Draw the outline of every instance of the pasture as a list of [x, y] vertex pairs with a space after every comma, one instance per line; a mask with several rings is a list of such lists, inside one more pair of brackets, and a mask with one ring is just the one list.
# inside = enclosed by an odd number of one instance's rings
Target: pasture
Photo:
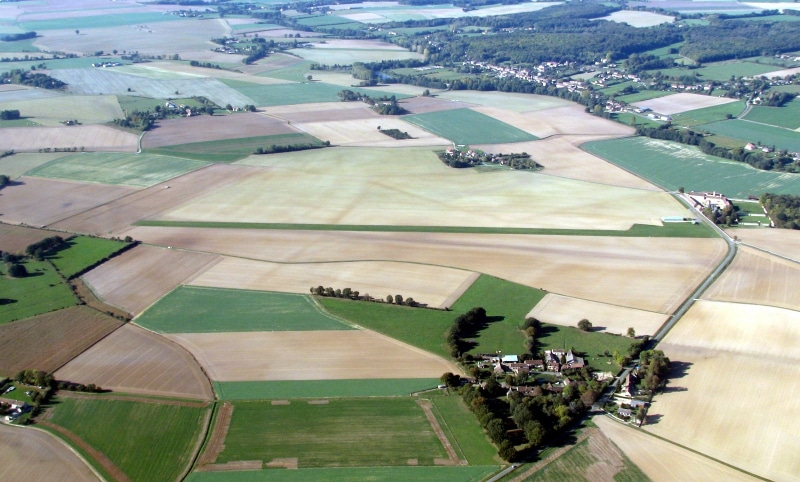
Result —
[[129, 243], [108, 239], [83, 236], [78, 236], [67, 240], [68, 247], [59, 251], [47, 257], [64, 277], [69, 278], [79, 272], [124, 248]]
[[440, 382], [438, 378], [393, 378], [379, 379], [336, 379], [314, 380], [281, 380], [265, 381], [213, 382], [214, 390], [220, 400], [271, 400], [308, 398], [376, 397], [406, 396], [413, 392], [435, 388]]
[[3, 477], [9, 480], [44, 480], [56, 474], [64, 480], [101, 481], [97, 474], [93, 472], [84, 460], [59, 439], [44, 431], [31, 428], [18, 427], [0, 423], [0, 464], [3, 468]]
[[794, 130], [800, 128], [800, 101], [794, 100], [781, 107], [776, 107], [754, 106], [744, 119], [749, 121], [762, 123]]
[[93, 383], [106, 389], [121, 392], [160, 396], [210, 400], [214, 398], [210, 383], [198, 364], [184, 349], [164, 338], [131, 324], [126, 324], [103, 339], [55, 372], [55, 378], [85, 384]]
[[72, 291], [62, 280], [49, 263], [41, 261], [27, 260], [22, 263], [29, 275], [21, 278], [11, 278], [8, 274], [8, 265], [0, 266], [0, 292], [3, 300], [0, 306], [0, 325], [44, 313], [75, 305], [79, 302]]
[[573, 106], [574, 103], [554, 97], [535, 95], [514, 93], [492, 92], [464, 91], [448, 91], [437, 94], [436, 98], [448, 100], [452, 102], [466, 103], [465, 107], [469, 107], [475, 104], [487, 107], [493, 107], [520, 113], [551, 109], [559, 107]]
[[742, 76], [746, 77], [753, 76], [758, 76], [775, 70], [774, 66], [738, 60], [706, 64], [702, 67], [691, 70], [684, 68], [657, 69], [665, 76], [670, 76], [679, 77], [685, 75], [698, 75], [700, 80], [710, 80], [722, 82], [729, 81], [731, 76]]
[[[727, 160], [704, 154], [698, 148], [677, 143], [641, 137], [590, 142], [582, 146], [586, 151], [633, 172], [653, 183], [669, 190], [676, 190], [682, 186], [688, 191], [717, 191], [734, 198], [745, 198], [750, 195], [759, 195], [764, 192], [773, 192], [783, 194], [800, 194], [800, 175], [759, 170], [739, 162]], [[758, 125], [752, 123], [746, 125]]]
[[308, 295], [186, 286], [180, 286], [157, 302], [138, 317], [136, 323], [150, 330], [162, 333], [204, 333], [274, 331], [348, 330], [352, 328], [322, 312]]
[[320, 467], [394, 466], [408, 465], [409, 459], [416, 459], [419, 465], [434, 465], [437, 459], [447, 459], [447, 455], [421, 408], [410, 398], [371, 398], [367, 399], [333, 399], [324, 404], [311, 404], [304, 401], [294, 401], [287, 405], [273, 405], [261, 402], [235, 402], [231, 423], [224, 442], [225, 448], [216, 459], [218, 463], [258, 460], [268, 463], [274, 459], [297, 459], [297, 468]]
[[322, 468], [315, 468], [299, 470], [272, 470], [267, 473], [252, 471], [193, 472], [186, 478], [187, 482], [258, 482], [262, 476], [268, 476], [271, 481], [282, 482], [305, 482], [309, 480], [324, 480], [330, 482], [350, 482], [368, 479], [372, 482], [390, 482], [398, 480], [413, 480], [417, 482], [439, 482], [443, 480], [454, 482], [479, 482], [485, 480], [492, 474], [498, 471], [498, 465], [490, 466], [456, 466], [452, 467], [438, 466], [352, 467]]
[[470, 109], [458, 109], [404, 116], [403, 120], [418, 126], [436, 135], [450, 140], [456, 145], [509, 143], [536, 140], [537, 137], [524, 131]]
[[309, 144], [322, 147], [323, 143], [320, 139], [307, 134], [294, 132], [285, 134], [240, 138], [225, 139], [174, 145], [148, 149], [148, 153], [187, 158], [203, 162], [235, 162], [251, 155], [259, 148], [267, 149], [271, 146], [288, 146], [298, 144]]
[[149, 187], [205, 166], [205, 162], [182, 158], [144, 153], [139, 154], [117, 153], [80, 153], [66, 156], [30, 170], [27, 175], [47, 178], [138, 187]]
[[702, 128], [714, 134], [740, 140], [742, 141], [742, 147], [749, 142], [755, 142], [778, 149], [785, 149], [791, 152], [800, 151], [800, 132], [782, 128], [751, 122], [744, 120], [734, 119], [702, 125]]
[[53, 372], [116, 329], [121, 326], [122, 322], [85, 306], [77, 306], [55, 311], [12, 323], [0, 325], [0, 352], [4, 353], [0, 361], [0, 373], [12, 375], [26, 369], [35, 369]]
[[685, 93], [676, 94], [645, 101], [634, 103], [638, 107], [648, 108], [656, 112], [662, 114], [671, 115], [685, 112], [728, 104], [738, 101], [735, 99], [720, 97], [714, 97], [705, 95]]
[[617, 96], [616, 99], [630, 104], [648, 101], [665, 97], [670, 95], [670, 93], [662, 91], [650, 90], [645, 90], [643, 89], [636, 93], [621, 95]]
[[82, 276], [85, 283], [90, 286], [94, 293], [106, 302], [119, 307], [135, 315], [144, 310], [189, 278], [218, 261], [218, 256], [211, 254], [173, 250], [150, 246], [138, 246], [110, 260]]
[[[157, 128], [147, 132], [143, 139], [143, 148], [147, 149], [167, 146], [234, 139], [241, 139], [248, 142], [242, 138], [265, 137], [300, 133], [297, 129], [283, 121], [257, 113], [239, 113], [235, 115], [219, 116], [207, 116], [185, 117], [161, 120], [157, 123]], [[209, 148], [213, 144], [206, 144]]]
[[136, 151], [138, 138], [135, 134], [116, 129], [110, 126], [94, 125], [83, 125], [79, 126], [45, 127], [20, 127], [0, 128], [0, 150], [14, 150], [20, 152], [35, 152], [41, 149], [68, 149], [92, 151], [119, 151], [132, 152]]
[[729, 103], [680, 113], [673, 116], [673, 124], [688, 127], [697, 127], [709, 123], [725, 120], [728, 115], [735, 117], [740, 115], [744, 110], [746, 106], [744, 101], [738, 101]]
[[[788, 480], [800, 472], [800, 460], [796, 458], [797, 438], [800, 422], [796, 417], [766, 417], [752, 407], [775, 406], [785, 399], [785, 391], [774, 387], [792, 387], [800, 383], [797, 354], [794, 349], [800, 341], [800, 313], [792, 310], [739, 303], [701, 301], [696, 303], [668, 334], [659, 346], [675, 365], [665, 393], [657, 395], [647, 415], [659, 422], [645, 425], [646, 430], [755, 475], [774, 480]], [[758, 444], [742, 443], [743, 440], [760, 440]], [[742, 390], [742, 380], [746, 380], [746, 390]], [[735, 398], [739, 403], [725, 403]]]
[[622, 368], [610, 357], [603, 356], [606, 349], [611, 355], [616, 351], [625, 354], [632, 343], [632, 339], [625, 337], [599, 332], [590, 331], [586, 332], [580, 330], [574, 326], [562, 326], [549, 324], [543, 325], [537, 337], [537, 346], [540, 351], [559, 348], [570, 347], [586, 355], [586, 363], [596, 371], [610, 371], [616, 373]]
[[21, 115], [28, 121], [32, 121], [43, 126], [58, 127], [63, 126], [62, 122], [69, 120], [76, 120], [82, 124], [103, 124], [125, 116], [116, 98], [110, 95], [98, 96], [74, 96], [64, 95], [62, 96], [0, 102], [0, 109], [7, 110], [19, 110]]
[[[72, 398], [60, 397], [57, 404], [49, 408], [51, 416], [48, 422], [72, 432], [91, 447], [105, 455], [130, 480], [175, 480], [190, 462], [197, 438], [201, 436], [203, 420], [209, 409], [203, 406], [159, 403], [155, 400], [136, 402], [97, 397], [91, 398]], [[50, 432], [59, 433], [50, 427]]]
[[[309, 82], [278, 84], [265, 88], [261, 85], [250, 82], [226, 79], [221, 79], [222, 82], [242, 95], [252, 100], [252, 104], [259, 106], [274, 106], [326, 102], [335, 102], [339, 101], [338, 93], [343, 90], [343, 87], [319, 82]], [[374, 92], [354, 88], [350, 90], [375, 96]], [[399, 94], [395, 96], [399, 99], [407, 96]]]

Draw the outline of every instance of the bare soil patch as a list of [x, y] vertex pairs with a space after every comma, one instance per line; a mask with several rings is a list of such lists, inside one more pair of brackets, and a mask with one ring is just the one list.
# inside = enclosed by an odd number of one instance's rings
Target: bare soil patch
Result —
[[324, 405], [329, 404], [329, 400], [309, 400], [307, 403], [310, 405]]
[[301, 132], [285, 122], [256, 113], [241, 113], [236, 115], [183, 117], [159, 121], [155, 129], [146, 133], [142, 142], [143, 148], [152, 148], [180, 144], [218, 140], [297, 133]]
[[207, 465], [197, 469], [199, 471], [211, 471], [215, 472], [226, 471], [244, 471], [261, 470], [264, 462], [260, 460], [255, 460], [253, 461], [234, 461], [223, 464], [217, 464]]
[[513, 482], [523, 482], [540, 470], [572, 448], [576, 444], [586, 439], [590, 435], [591, 430], [583, 429], [580, 434], [572, 445], [566, 445], [558, 448], [550, 452], [547, 457], [538, 461], [530, 466], [526, 471], [516, 476], [516, 477], [510, 480]]
[[580, 319], [588, 319], [593, 325], [593, 331], [602, 331], [621, 335], [625, 335], [629, 327], [633, 327], [638, 336], [654, 334], [669, 317], [661, 313], [657, 313], [573, 298], [555, 294], [550, 292], [529, 312], [527, 316], [536, 318], [546, 323], [575, 327]]
[[441, 459], [435, 459], [434, 463], [437, 465], [466, 465], [467, 461], [460, 461], [452, 445], [444, 433], [438, 421], [434, 415], [431, 408], [433, 406], [429, 400], [417, 399], [416, 402], [423, 410], [429, 423], [437, 437], [441, 442], [447, 453], [449, 458], [446, 463], [440, 463]]
[[736, 302], [768, 305], [796, 310], [800, 310], [800, 299], [797, 295], [797, 287], [800, 283], [800, 264], [770, 255], [761, 251], [746, 247], [740, 247], [737, 252], [735, 260], [709, 290], [704, 293], [703, 298], [708, 300]]
[[198, 470], [204, 470], [205, 466], [215, 463], [219, 455], [225, 448], [224, 444], [231, 421], [233, 410], [233, 405], [229, 402], [224, 402], [218, 411], [215, 423], [211, 435], [204, 451], [199, 457], [197, 461]]
[[3, 355], [0, 359], [0, 374], [13, 375], [22, 370], [35, 369], [53, 372], [121, 326], [122, 322], [85, 306], [76, 306], [0, 326], [0, 351]]
[[[777, 78], [784, 78], [787, 76], [791, 76], [796, 74], [800, 72], [800, 67], [795, 67], [795, 68], [779, 70], [763, 74], [761, 75], [772, 79]], [[757, 8], [761, 8], [760, 6]]]
[[18, 127], [0, 128], [0, 150], [13, 150], [21, 152], [35, 152], [41, 149], [48, 148], [53, 149], [74, 148], [78, 150], [82, 148], [87, 151], [113, 151], [136, 152], [138, 137], [134, 134], [106, 126], [94, 125], [82, 125], [80, 126], [58, 127]]
[[693, 110], [721, 105], [738, 101], [736, 99], [688, 93], [680, 93], [671, 95], [634, 103], [635, 106], [640, 107], [649, 108], [655, 112], [662, 114], [669, 115], [676, 114]]
[[781, 229], [740, 229], [736, 230], [726, 230], [730, 236], [736, 236], [742, 243], [800, 262], [800, 238], [795, 230]]
[[800, 460], [796, 456], [800, 443], [796, 435], [800, 429], [800, 418], [793, 416], [766, 416], [759, 407], [780, 407], [795, 387], [800, 386], [800, 355], [796, 349], [800, 342], [800, 312], [766, 306], [706, 301], [698, 301], [671, 331], [659, 346], [675, 365], [666, 393], [658, 395], [649, 411], [645, 429], [665, 438], [747, 471], [772, 480], [793, 480], [800, 471]]
[[275, 458], [266, 464], [266, 467], [271, 468], [281, 468], [295, 470], [298, 468], [298, 458]]
[[285, 405], [289, 405], [292, 403], [288, 400], [272, 400], [271, 403], [271, 405], [279, 405], [277, 406]]
[[78, 297], [80, 301], [89, 307], [115, 318], [125, 321], [129, 321], [131, 317], [129, 313], [115, 306], [105, 303], [96, 296], [92, 291], [80, 278], [76, 278], [69, 281], [70, 286], [72, 287], [73, 291]]
[[[225, 258], [191, 280], [188, 284], [200, 286], [299, 293], [308, 293], [310, 287], [317, 286], [340, 288], [349, 287], [362, 293], [399, 293], [431, 307], [441, 308], [449, 305], [474, 281], [475, 273], [428, 265], [388, 262], [369, 262], [290, 264], [268, 263], [239, 258]], [[430, 280], [436, 280], [435, 286]]]
[[151, 243], [279, 262], [320, 262], [363, 260], [388, 260], [438, 265], [484, 273], [567, 296], [662, 313], [671, 313], [708, 274], [725, 254], [725, 242], [716, 239], [592, 237], [588, 236], [537, 236], [472, 234], [291, 231], [159, 228], [137, 227], [130, 232], [134, 237]]
[[102, 481], [81, 457], [60, 440], [47, 432], [28, 427], [20, 427], [0, 424], [0, 466], [2, 470], [0, 474], [4, 480], [51, 480], [54, 474], [58, 474], [58, 480]]
[[319, 49], [336, 49], [359, 50], [387, 50], [406, 51], [407, 49], [395, 44], [378, 40], [361, 40], [339, 39], [330, 39], [322, 43], [313, 43], [314, 48]]
[[22, 177], [16, 185], [8, 186], [2, 190], [2, 204], [0, 213], [4, 222], [33, 225], [43, 227], [123, 197], [136, 191], [132, 188], [120, 186], [73, 182], [31, 177]]
[[587, 479], [592, 481], [609, 480], [614, 480], [615, 475], [624, 468], [624, 462], [620, 450], [598, 429], [590, 429], [591, 432], [587, 442], [590, 454], [598, 459], [586, 469], [586, 475]]
[[100, 298], [133, 314], [139, 313], [193, 275], [217, 261], [218, 257], [211, 254], [197, 253], [146, 246], [138, 246], [110, 260], [81, 277]]
[[57, 378], [85, 384], [93, 383], [107, 389], [124, 392], [212, 400], [214, 396], [209, 381], [195, 360], [182, 348], [166, 339], [133, 325], [125, 325], [79, 356], [55, 373]]
[[[417, 378], [439, 377], [445, 371], [460, 372], [452, 363], [434, 355], [373, 332], [361, 330], [339, 331], [269, 332], [189, 334], [166, 335], [192, 353], [213, 380], [218, 381], [317, 380], [330, 379]], [[301, 361], [293, 362], [299, 352], [304, 354]]]
[[465, 107], [473, 107], [472, 103], [456, 102], [449, 100], [426, 96], [419, 96], [398, 101], [398, 103], [412, 114], [419, 114], [464, 108]]
[[0, 251], [15, 253], [24, 253], [26, 247], [43, 239], [56, 235], [56, 233], [49, 231], [26, 227], [0, 223]]

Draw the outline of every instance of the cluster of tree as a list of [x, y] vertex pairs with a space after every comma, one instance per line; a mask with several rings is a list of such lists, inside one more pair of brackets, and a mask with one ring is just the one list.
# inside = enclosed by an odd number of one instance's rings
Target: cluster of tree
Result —
[[149, 130], [153, 127], [155, 119], [159, 118], [160, 116], [159, 112], [153, 113], [148, 110], [143, 111], [133, 110], [135, 111], [128, 112], [124, 119], [114, 119], [114, 124], [122, 127], [141, 131], [145, 131]]
[[537, 338], [541, 329], [541, 322], [537, 319], [533, 317], [527, 317], [521, 328], [525, 336], [525, 346], [530, 354], [535, 354], [537, 351]]
[[26, 247], [25, 252], [26, 255], [31, 256], [38, 260], [42, 260], [46, 256], [52, 254], [69, 246], [68, 242], [61, 237], [56, 235], [31, 244]]
[[486, 327], [488, 320], [485, 309], [481, 307], [474, 307], [466, 313], [458, 316], [454, 321], [448, 331], [446, 339], [452, 358], [458, 358], [469, 350], [474, 344], [467, 340], [476, 336], [479, 331]]
[[[333, 297], [356, 300], [382, 302], [384, 299], [374, 298], [367, 294], [361, 296], [359, 291], [355, 291], [350, 288], [339, 289], [335, 289], [331, 287], [325, 287], [319, 286], [310, 288], [311, 293], [318, 296]], [[421, 306], [418, 302], [411, 297], [405, 298], [401, 295], [398, 294], [394, 295], [387, 295], [384, 302], [391, 304], [403, 305], [413, 307]]]
[[709, 25], [693, 27], [685, 31], [685, 41], [680, 50], [680, 54], [699, 62], [708, 62], [764, 55], [772, 55], [783, 52], [791, 52], [800, 49], [800, 25], [796, 22], [732, 20], [721, 19], [712, 21]]
[[360, 101], [367, 103], [380, 115], [399, 115], [406, 114], [408, 111], [399, 105], [395, 95], [389, 96], [383, 96], [376, 98], [371, 97], [365, 93], [359, 92], [355, 92], [349, 89], [344, 89], [337, 94], [341, 101], [345, 102]]
[[439, 152], [438, 155], [441, 161], [450, 167], [457, 168], [465, 168], [485, 164], [505, 165], [513, 169], [522, 170], [535, 170], [540, 169], [543, 167], [535, 161], [531, 159], [530, 155], [526, 153], [496, 154], [489, 154], [479, 150], [474, 150], [462, 151], [457, 149], [453, 149], [448, 151]]
[[414, 138], [406, 132], [398, 129], [381, 129], [379, 125], [378, 130], [382, 133], [397, 140], [412, 139]]
[[322, 148], [330, 146], [330, 141], [325, 141], [321, 144], [307, 143], [298, 144], [280, 145], [273, 144], [265, 148], [259, 147], [253, 153], [258, 155], [290, 152]]
[[17, 373], [14, 378], [14, 382], [35, 386], [42, 388], [46, 388], [51, 386], [54, 380], [53, 375], [45, 371], [39, 370], [24, 370]]
[[512, 422], [509, 418], [509, 404], [498, 397], [505, 395], [505, 391], [495, 379], [489, 379], [482, 388], [477, 388], [471, 385], [464, 386], [460, 392], [463, 399], [469, 409], [475, 416], [481, 426], [498, 449], [498, 456], [507, 461], [514, 461], [518, 456], [510, 431], [514, 428]]
[[25, 33], [10, 34], [4, 35], [0, 37], [0, 41], [10, 42], [28, 39], [36, 38], [38, 34], [34, 31], [23, 32]]
[[655, 393], [666, 385], [666, 379], [671, 363], [670, 361], [661, 350], [647, 350], [640, 353], [639, 358], [640, 362], [638, 372], [643, 384], [644, 388], [649, 391], [651, 400]]
[[772, 107], [781, 107], [787, 103], [791, 101], [796, 97], [796, 93], [784, 92], [770, 91], [765, 95], [761, 97], [762, 101], [762, 105]]
[[79, 148], [74, 146], [72, 147], [57, 147], [49, 148], [51, 147], [42, 148], [38, 148], [38, 152], [42, 153], [57, 152], [77, 152], [79, 149], [82, 153], [86, 148], [82, 146]]
[[56, 384], [56, 388], [59, 390], [62, 390], [78, 392], [97, 393], [101, 393], [104, 391], [101, 387], [94, 384], [82, 385], [84, 384], [75, 383], [67, 381], [63, 381], [59, 380]]
[[[4, 175], [0, 175], [0, 189], [1, 189], [6, 186], [10, 183], [10, 179], [9, 176], [2, 174]], [[6, 157], [4, 156], [0, 156], [1, 157]], [[8, 151], [7, 151], [5, 152], [10, 152]]]
[[45, 74], [26, 71], [19, 69], [15, 69], [0, 74], [0, 83], [11, 83], [30, 86], [39, 88], [52, 89], [58, 89], [66, 86], [66, 83], [51, 77]]
[[623, 68], [633, 73], [639, 73], [646, 70], [663, 69], [671, 68], [674, 64], [674, 61], [670, 58], [663, 58], [647, 53], [633, 53], [622, 64]]
[[190, 66], [195, 67], [199, 67], [213, 69], [222, 69], [221, 65], [210, 63], [212, 62], [200, 62], [196, 60], [191, 60], [190, 62]]
[[767, 210], [767, 214], [776, 227], [795, 230], [800, 229], [800, 196], [782, 194], [766, 193], [760, 197], [760, 204]]
[[264, 38], [257, 38], [254, 40], [260, 41], [255, 44], [251, 47], [250, 52], [242, 61], [244, 64], [249, 65], [268, 56], [272, 48], [274, 48], [274, 41], [270, 41], [268, 45]]
[[738, 223], [739, 219], [737, 211], [731, 204], [723, 208], [719, 208], [715, 206], [711, 206], [704, 208], [702, 212], [706, 217], [717, 225], [724, 225], [729, 227]]

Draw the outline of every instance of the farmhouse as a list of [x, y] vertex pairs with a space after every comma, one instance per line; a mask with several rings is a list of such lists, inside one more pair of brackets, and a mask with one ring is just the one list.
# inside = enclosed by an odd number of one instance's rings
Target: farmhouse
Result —
[[703, 209], [709, 207], [714, 207], [722, 210], [731, 206], [731, 203], [725, 195], [715, 192], [690, 192], [684, 195], [684, 197], [694, 208]]

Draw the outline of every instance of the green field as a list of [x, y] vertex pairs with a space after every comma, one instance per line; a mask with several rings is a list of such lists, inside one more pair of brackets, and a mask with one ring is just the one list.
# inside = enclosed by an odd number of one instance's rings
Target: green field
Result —
[[[572, 482], [580, 480], [587, 480], [588, 470], [592, 465], [603, 461], [593, 454], [588, 440], [583, 440], [565, 453], [525, 480], [527, 482]], [[622, 453], [624, 467], [613, 477], [616, 482], [643, 482], [651, 480]]]
[[138, 187], [149, 187], [189, 172], [207, 166], [205, 162], [190, 159], [145, 153], [138, 154], [124, 153], [83, 153], [70, 155], [39, 166], [26, 173], [32, 176], [97, 183], [114, 184]]
[[311, 404], [304, 400], [292, 400], [289, 405], [273, 405], [269, 402], [236, 402], [223, 450], [217, 459], [217, 463], [254, 460], [270, 461], [275, 458], [298, 458], [298, 468], [321, 467], [349, 467], [404, 466], [411, 459], [417, 459], [420, 465], [434, 465], [435, 458], [447, 458], [444, 448], [436, 436], [422, 409], [410, 398], [392, 398], [329, 399], [326, 404]]
[[40, 64], [44, 63], [49, 70], [70, 69], [78, 69], [91, 68], [92, 64], [99, 61], [106, 62], [115, 62], [128, 63], [117, 57], [77, 57], [75, 58], [64, 58], [52, 60], [20, 61], [0, 62], [0, 72], [5, 72], [17, 69], [28, 70]]
[[163, 333], [202, 333], [268, 331], [347, 330], [353, 328], [320, 311], [310, 297], [304, 295], [227, 289], [179, 286], [152, 306], [137, 319], [136, 323], [151, 330]]
[[314, 27], [321, 26], [327, 26], [341, 24], [353, 24], [354, 29], [357, 26], [363, 27], [365, 25], [346, 18], [333, 15], [314, 15], [316, 16], [300, 17], [295, 17], [295, 20], [301, 25]]
[[650, 90], [641, 90], [640, 92], [632, 94], [618, 96], [616, 99], [624, 102], [629, 103], [639, 102], [656, 98], [668, 96], [673, 94], [670, 92]]
[[437, 467], [433, 466], [361, 467], [324, 468], [293, 470], [275, 470], [224, 472], [193, 472], [187, 477], [186, 482], [302, 482], [315, 481], [338, 482], [390, 482], [403, 481], [426, 482], [479, 482], [485, 480], [492, 474], [499, 471], [499, 465], [493, 466], [471, 466]]
[[742, 146], [748, 142], [752, 142], [768, 146], [773, 146], [777, 149], [785, 149], [789, 151], [800, 151], [800, 132], [795, 131], [742, 120], [735, 119], [702, 125], [702, 128], [718, 135], [742, 140]]
[[[157, 99], [137, 96], [117, 95], [118, 102], [123, 111], [154, 111], [156, 106], [160, 106], [163, 107], [165, 102], [163, 99]], [[203, 105], [195, 99], [189, 98], [176, 98], [169, 101], [177, 105], [183, 105], [195, 108]]]
[[745, 118], [746, 120], [768, 124], [789, 129], [796, 129], [800, 128], [800, 100], [796, 99], [781, 107], [776, 107], [754, 106]]
[[49, 257], [48, 258], [64, 277], [69, 278], [77, 273], [109, 256], [125, 247], [129, 243], [108, 239], [84, 236], [78, 236], [67, 240], [68, 247]]
[[256, 400], [310, 398], [369, 397], [372, 396], [405, 396], [411, 393], [434, 388], [441, 382], [437, 379], [414, 378], [416, 379], [377, 379], [274, 381], [212, 382], [218, 398], [224, 400]]
[[147, 149], [145, 153], [179, 157], [204, 162], [227, 163], [235, 162], [251, 155], [260, 147], [267, 148], [272, 145], [283, 146], [302, 144], [323, 145], [322, 141], [310, 135], [303, 133], [297, 134], [287, 134], [209, 141], [183, 144]]
[[41, 50], [39, 48], [34, 46], [33, 43], [36, 39], [32, 37], [31, 39], [27, 39], [10, 42], [0, 42], [0, 52], [38, 52]]
[[32, 21], [19, 23], [19, 27], [26, 31], [35, 31], [65, 29], [80, 29], [116, 27], [166, 21], [174, 21], [181, 20], [181, 17], [172, 15], [166, 15], [156, 12], [141, 12], [139, 13], [111, 14], [107, 15], [73, 17], [62, 17], [57, 19]]
[[[305, 82], [307, 73], [311, 70], [311, 66], [313, 62], [304, 60], [299, 58], [295, 58], [295, 63], [290, 65], [278, 68], [273, 68], [264, 72], [257, 74], [259, 76], [275, 78], [295, 82]], [[269, 62], [270, 57], [259, 62], [259, 65], [270, 65]]]
[[629, 346], [633, 343], [631, 339], [626, 337], [599, 332], [584, 332], [575, 327], [568, 327], [543, 323], [537, 338], [537, 351], [542, 351], [555, 348], [566, 349], [574, 348], [575, 350], [586, 354], [586, 363], [596, 370], [617, 372], [622, 368], [614, 362], [613, 357], [597, 356], [599, 354], [603, 354], [607, 349], [612, 355], [615, 350], [627, 355]]
[[789, 85], [774, 86], [770, 88], [771, 92], [772, 90], [780, 92], [789, 92], [793, 93], [800, 94], [800, 85], [796, 84], [791, 84]]
[[746, 106], [744, 101], [738, 101], [721, 105], [699, 109], [673, 115], [673, 124], [688, 127], [692, 127], [716, 121], [725, 120], [729, 114], [735, 117], [741, 114], [744, 110]]
[[497, 462], [495, 458], [497, 450], [490, 442], [475, 417], [466, 406], [460, 396], [453, 395], [449, 396], [433, 396], [429, 398], [434, 407], [434, 412], [445, 434], [450, 441], [460, 458], [467, 460], [470, 465], [491, 465]]
[[533, 135], [485, 115], [469, 109], [456, 109], [437, 112], [404, 116], [403, 119], [436, 135], [450, 140], [458, 145], [507, 143], [529, 141], [539, 139]]
[[754, 63], [745, 61], [724, 61], [726, 62], [711, 63], [696, 69], [679, 68], [663, 69], [657, 69], [653, 71], [660, 70], [664, 76], [669, 77], [692, 76], [698, 74], [700, 80], [704, 80], [729, 81], [732, 75], [736, 77], [743, 76], [757, 76], [777, 70], [774, 66]]
[[208, 408], [197, 408], [151, 403], [96, 399], [78, 399], [60, 398], [47, 410], [52, 412], [51, 423], [63, 427], [77, 435], [91, 446], [104, 454], [133, 481], [152, 481], [175, 480], [189, 463], [196, 441], [201, 434], [202, 420]]
[[652, 140], [644, 137], [629, 138], [590, 142], [583, 145], [583, 149], [636, 174], [668, 190], [676, 190], [682, 186], [688, 191], [712, 191], [721, 192], [732, 198], [746, 198], [750, 195], [759, 195], [765, 192], [800, 195], [800, 175], [758, 170], [740, 162], [726, 160], [704, 154], [696, 147], [683, 145], [673, 142]]
[[79, 302], [70, 288], [66, 285], [48, 262], [43, 262], [28, 260], [23, 263], [28, 271], [28, 276], [23, 278], [12, 278], [7, 275], [7, 268], [6, 264], [0, 265], [0, 324], [6, 323], [40, 314], [75, 305]]
[[[267, 86], [246, 82], [224, 79], [219, 79], [225, 84], [251, 99], [259, 106], [270, 106], [287, 105], [322, 102], [340, 102], [338, 95], [345, 87], [318, 82], [313, 82], [281, 84]], [[349, 89], [374, 97], [376, 93], [360, 89], [351, 88]], [[410, 97], [407, 95], [395, 94], [397, 99]], [[273, 76], [276, 72], [270, 72], [268, 76]], [[297, 67], [291, 67], [292, 71], [296, 71]]]

